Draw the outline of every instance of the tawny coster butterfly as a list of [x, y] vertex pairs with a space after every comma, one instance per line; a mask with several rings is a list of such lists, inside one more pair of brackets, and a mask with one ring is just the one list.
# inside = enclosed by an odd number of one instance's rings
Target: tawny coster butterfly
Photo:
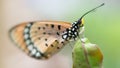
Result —
[[75, 41], [78, 37], [80, 32], [81, 26], [82, 28], [84, 24], [83, 21], [83, 17], [90, 12], [95, 10], [95, 9], [104, 5], [104, 3], [99, 6], [87, 12], [83, 15], [81, 17], [79, 20], [71, 24], [72, 23], [57, 21], [42, 21], [28, 22], [22, 23], [16, 26], [11, 29], [10, 28], [9, 34], [11, 38], [16, 44], [19, 47], [26, 53], [30, 56], [31, 56], [37, 59], [46, 59], [53, 55], [59, 51], [67, 44], [72, 40]]

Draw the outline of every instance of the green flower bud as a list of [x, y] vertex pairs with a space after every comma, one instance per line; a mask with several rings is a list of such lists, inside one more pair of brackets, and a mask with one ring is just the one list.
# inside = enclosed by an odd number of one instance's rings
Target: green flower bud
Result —
[[86, 38], [84, 38], [80, 40], [77, 40], [76, 44], [74, 46], [72, 55], [73, 59], [73, 68], [102, 68], [103, 55], [102, 54], [98, 46], [95, 44], [90, 43], [88, 39]]

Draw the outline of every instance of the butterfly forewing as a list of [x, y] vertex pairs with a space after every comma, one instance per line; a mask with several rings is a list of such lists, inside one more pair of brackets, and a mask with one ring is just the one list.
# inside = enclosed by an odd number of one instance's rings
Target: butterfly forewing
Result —
[[49, 56], [51, 56], [56, 53], [64, 46], [67, 41], [63, 40], [62, 38], [62, 34], [67, 28], [71, 27], [71, 24], [66, 22], [62, 22], [54, 21], [56, 22], [48, 21], [46, 22], [35, 22], [25, 23], [18, 25], [10, 30], [10, 33], [11, 37], [16, 44], [29, 55], [34, 57], [35, 58], [49, 58]]

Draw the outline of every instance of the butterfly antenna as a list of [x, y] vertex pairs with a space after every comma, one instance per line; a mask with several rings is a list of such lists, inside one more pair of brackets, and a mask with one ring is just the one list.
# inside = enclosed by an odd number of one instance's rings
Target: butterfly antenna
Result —
[[82, 18], [86, 15], [91, 12], [104, 5], [104, 3], [102, 3], [102, 4], [90, 10], [81, 16], [81, 18], [77, 21], [81, 21]]

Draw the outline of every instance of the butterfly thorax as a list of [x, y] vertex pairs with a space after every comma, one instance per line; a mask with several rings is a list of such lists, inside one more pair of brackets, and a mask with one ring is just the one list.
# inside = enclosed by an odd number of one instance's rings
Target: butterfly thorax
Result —
[[73, 40], [71, 39], [76, 40], [79, 35], [80, 23], [76, 22], [74, 22], [71, 27], [66, 29], [63, 33], [62, 38], [65, 40]]

